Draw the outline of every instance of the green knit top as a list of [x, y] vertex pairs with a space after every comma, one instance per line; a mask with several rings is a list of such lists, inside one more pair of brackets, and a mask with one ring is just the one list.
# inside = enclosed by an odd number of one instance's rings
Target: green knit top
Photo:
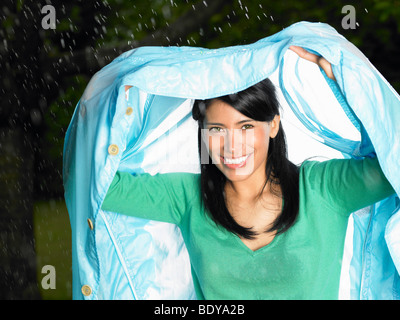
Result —
[[343, 251], [347, 224], [350, 213], [379, 201], [395, 192], [385, 177], [376, 158], [367, 158], [363, 160], [347, 159], [335, 159], [321, 162], [315, 161], [304, 161], [300, 168], [299, 193], [300, 197], [298, 218], [295, 223], [288, 231], [276, 236], [271, 243], [255, 251], [250, 250], [238, 236], [217, 225], [206, 211], [202, 202], [200, 187], [200, 174], [184, 173], [146, 174], [134, 175], [124, 172], [117, 172], [102, 205], [102, 209], [131, 216], [172, 223], [179, 226], [189, 254], [197, 297], [201, 299], [337, 299]]

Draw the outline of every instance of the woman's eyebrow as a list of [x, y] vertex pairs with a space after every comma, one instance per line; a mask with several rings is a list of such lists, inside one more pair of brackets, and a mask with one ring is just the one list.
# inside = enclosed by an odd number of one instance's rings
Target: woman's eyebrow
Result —
[[[244, 119], [246, 120], [242, 120], [236, 123], [236, 125], [237, 125], [247, 122], [251, 122], [255, 120], [249, 119]], [[224, 124], [220, 123], [211, 122], [207, 122], [207, 125], [216, 125], [225, 126]]]
[[255, 120], [251, 119], [245, 119], [243, 120], [242, 120], [236, 123], [237, 124], [239, 124], [247, 122], [252, 122]]

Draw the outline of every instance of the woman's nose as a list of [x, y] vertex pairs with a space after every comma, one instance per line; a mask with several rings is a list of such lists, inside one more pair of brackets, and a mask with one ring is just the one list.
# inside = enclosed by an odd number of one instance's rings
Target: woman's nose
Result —
[[228, 130], [228, 132], [224, 140], [224, 149], [225, 153], [230, 154], [234, 157], [235, 154], [240, 155], [241, 148], [242, 144], [242, 139], [243, 139], [241, 130], [239, 129], [234, 129], [232, 130]]

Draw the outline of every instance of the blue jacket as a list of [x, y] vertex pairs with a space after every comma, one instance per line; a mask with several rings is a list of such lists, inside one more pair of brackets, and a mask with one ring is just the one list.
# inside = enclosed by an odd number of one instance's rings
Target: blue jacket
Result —
[[[197, 143], [197, 123], [190, 117], [193, 99], [214, 97], [237, 92], [269, 77], [277, 86], [282, 108], [282, 123], [288, 139], [289, 157], [295, 164], [316, 155], [328, 158], [360, 158], [377, 155], [383, 171], [397, 194], [352, 214], [349, 221], [343, 257], [339, 299], [400, 299], [400, 125], [400, 97], [363, 54], [330, 26], [320, 23], [301, 22], [250, 45], [228, 47], [214, 50], [192, 47], [141, 47], [124, 53], [94, 75], [87, 87], [76, 108], [65, 138], [63, 174], [66, 200], [72, 231], [73, 299], [195, 299], [188, 255], [179, 230], [175, 225], [129, 217], [100, 210], [103, 200], [117, 170], [135, 173], [180, 172], [200, 172]], [[331, 63], [337, 84], [329, 80], [317, 66], [299, 57], [287, 48], [291, 45], [296, 45], [323, 56]]]

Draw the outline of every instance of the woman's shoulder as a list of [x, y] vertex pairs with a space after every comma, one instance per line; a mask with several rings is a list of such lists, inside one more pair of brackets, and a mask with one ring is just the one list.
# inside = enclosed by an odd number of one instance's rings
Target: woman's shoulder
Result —
[[318, 193], [325, 199], [330, 201], [331, 206], [339, 208], [344, 212], [350, 213], [370, 205], [392, 195], [395, 191], [386, 177], [380, 166], [379, 161], [376, 157], [366, 157], [361, 159], [332, 159], [324, 161], [307, 161], [303, 163], [301, 172], [302, 176], [300, 184], [305, 188], [311, 188], [314, 193]]
[[364, 158], [337, 158], [320, 161], [318, 160], [305, 160], [301, 165], [300, 174], [303, 178], [303, 183], [311, 183], [315, 185], [328, 184], [339, 186], [342, 186], [347, 184], [352, 185], [369, 184], [373, 185], [382, 180], [385, 181], [385, 177], [380, 167], [378, 159], [375, 157], [368, 157]]
[[304, 171], [332, 170], [338, 169], [342, 169], [345, 167], [356, 167], [369, 166], [376, 167], [380, 165], [376, 157], [372, 158], [368, 157], [360, 159], [354, 158], [335, 158], [322, 160], [322, 158], [314, 158], [317, 160], [311, 160], [312, 158], [307, 159], [302, 162], [300, 168]]
[[312, 171], [321, 170], [329, 168], [334, 168], [339, 167], [345, 165], [349, 165], [353, 164], [360, 163], [364, 160], [362, 159], [354, 159], [336, 158], [328, 159], [324, 157], [314, 157], [306, 159], [302, 162], [300, 166], [301, 170], [306, 171]]
[[337, 178], [342, 174], [343, 170], [349, 169], [347, 168], [361, 165], [363, 160], [355, 159], [351, 159], [337, 158], [329, 159], [317, 157], [318, 158], [313, 158], [307, 159], [301, 163], [300, 170], [300, 175], [303, 179], [303, 183], [319, 184], [326, 181]]
[[333, 160], [331, 159], [327, 159], [329, 160], [318, 158], [313, 157], [305, 160], [299, 165], [300, 171], [303, 173], [307, 173], [314, 170], [317, 170], [327, 165], [329, 161]]

